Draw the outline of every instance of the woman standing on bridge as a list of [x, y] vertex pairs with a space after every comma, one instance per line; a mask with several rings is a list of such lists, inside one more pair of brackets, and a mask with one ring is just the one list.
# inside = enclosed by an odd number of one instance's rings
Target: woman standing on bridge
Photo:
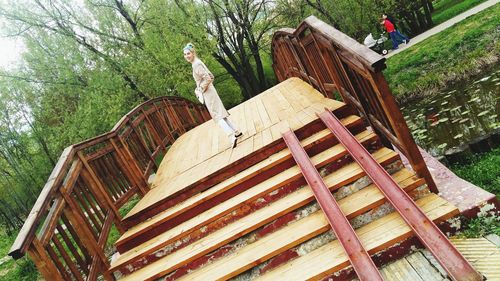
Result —
[[225, 108], [213, 84], [214, 77], [203, 62], [197, 57], [193, 43], [189, 43], [183, 48], [184, 58], [192, 64], [193, 72], [193, 77], [196, 83], [195, 93], [200, 102], [206, 106], [212, 118], [226, 133], [229, 136], [230, 142], [233, 148], [237, 146], [237, 138], [243, 134], [239, 131], [236, 126], [231, 123], [228, 118], [229, 114]]

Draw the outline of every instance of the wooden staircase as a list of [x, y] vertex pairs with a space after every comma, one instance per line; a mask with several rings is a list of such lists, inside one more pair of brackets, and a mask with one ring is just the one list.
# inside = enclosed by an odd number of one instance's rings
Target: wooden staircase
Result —
[[[231, 117], [244, 133], [235, 149], [228, 148], [227, 138], [210, 118], [203, 106], [175, 97], [157, 98], [139, 105], [120, 120], [111, 132], [68, 147], [63, 153], [8, 254], [17, 259], [28, 253], [46, 280], [178, 280], [255, 280], [347, 280], [355, 274], [363, 281], [379, 274], [376, 269], [395, 253], [400, 256], [418, 241], [412, 237], [415, 233], [454, 280], [481, 280], [482, 276], [464, 259], [435, 225], [459, 214], [457, 208], [437, 195], [439, 191], [414, 141], [382, 72], [385, 67], [385, 59], [334, 28], [311, 16], [296, 29], [281, 29], [272, 38], [273, 69], [280, 83], [229, 110]], [[113, 224], [122, 235], [115, 245], [119, 253], [109, 261], [105, 249]], [[143, 197], [124, 218], [118, 211], [135, 193]], [[404, 168], [393, 146], [405, 156], [412, 170]], [[146, 183], [154, 171], [156, 175], [151, 187]], [[362, 253], [363, 263], [356, 262], [357, 253]], [[156, 163], [164, 152], [161, 164]], [[369, 264], [370, 270], [360, 269]]]
[[[335, 238], [323, 213], [316, 202], [312, 191], [305, 181], [289, 150], [282, 142], [272, 144], [283, 149], [254, 164], [234, 170], [232, 176], [196, 194], [191, 194], [184, 200], [129, 228], [116, 243], [120, 255], [111, 262], [110, 272], [120, 272], [123, 280], [154, 280], [160, 278], [167, 280], [225, 280], [241, 275], [243, 279], [292, 280], [318, 279], [329, 276], [350, 266], [346, 254]], [[299, 137], [313, 164], [320, 172], [326, 185], [333, 193], [342, 211], [350, 221], [368, 253], [373, 255], [412, 236], [412, 231], [388, 203], [377, 187], [371, 183], [359, 165], [353, 161], [346, 150], [326, 127], [315, 120], [302, 128], [309, 133]], [[448, 202], [436, 195], [428, 192], [424, 180], [415, 176], [412, 172], [403, 167], [398, 154], [382, 145], [375, 134], [367, 129], [362, 119], [346, 110], [337, 113], [343, 124], [372, 155], [391, 175], [401, 188], [405, 190], [434, 222], [439, 223], [458, 214], [458, 210]]]

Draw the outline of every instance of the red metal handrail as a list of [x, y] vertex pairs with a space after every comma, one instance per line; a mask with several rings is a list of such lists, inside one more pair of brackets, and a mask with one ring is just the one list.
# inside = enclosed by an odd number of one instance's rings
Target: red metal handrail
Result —
[[297, 164], [301, 170], [306, 181], [311, 188], [315, 197], [326, 217], [337, 238], [343, 247], [352, 265], [360, 280], [383, 280], [383, 279], [369, 255], [361, 243], [358, 237], [327, 186], [326, 185], [296, 136], [291, 130], [283, 134], [283, 138]]
[[434, 223], [425, 214], [415, 203], [407, 193], [402, 190], [394, 180], [387, 172], [356, 139], [342, 124], [333, 114], [327, 110], [319, 115], [323, 122], [344, 146], [348, 150], [350, 154], [399, 213], [424, 245], [429, 249], [434, 256], [448, 273], [454, 280], [473, 281], [471, 280], [479, 281], [483, 278], [460, 253]]

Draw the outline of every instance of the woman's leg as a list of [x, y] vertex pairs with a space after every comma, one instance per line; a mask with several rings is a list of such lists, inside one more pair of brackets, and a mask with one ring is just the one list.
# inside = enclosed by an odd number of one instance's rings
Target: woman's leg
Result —
[[227, 118], [223, 118], [229, 127], [231, 127], [231, 128], [234, 132], [237, 137], [241, 135], [241, 133], [237, 127], [229, 120], [229, 118], [225, 117]]
[[409, 42], [409, 38], [404, 35], [398, 31], [397, 30], [394, 32], [396, 36], [400, 37], [403, 42], [405, 43]]
[[393, 44], [393, 49], [398, 49], [398, 44], [396, 36], [395, 31], [391, 32], [389, 34]]
[[230, 124], [226, 118], [223, 118], [218, 121], [219, 126], [225, 131], [229, 138], [230, 143], [232, 148], [235, 148], [237, 144], [237, 136], [235, 136], [239, 133], [231, 127]]
[[218, 124], [224, 131], [227, 135], [234, 135], [235, 131], [227, 122], [224, 117], [224, 119], [220, 119], [218, 122]]

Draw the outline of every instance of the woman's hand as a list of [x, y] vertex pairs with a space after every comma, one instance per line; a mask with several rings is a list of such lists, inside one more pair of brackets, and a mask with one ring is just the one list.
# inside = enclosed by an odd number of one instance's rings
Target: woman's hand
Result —
[[198, 86], [195, 90], [195, 94], [198, 99], [200, 102], [200, 103], [204, 104], [204, 100], [203, 93], [202, 89], [199, 87]]

